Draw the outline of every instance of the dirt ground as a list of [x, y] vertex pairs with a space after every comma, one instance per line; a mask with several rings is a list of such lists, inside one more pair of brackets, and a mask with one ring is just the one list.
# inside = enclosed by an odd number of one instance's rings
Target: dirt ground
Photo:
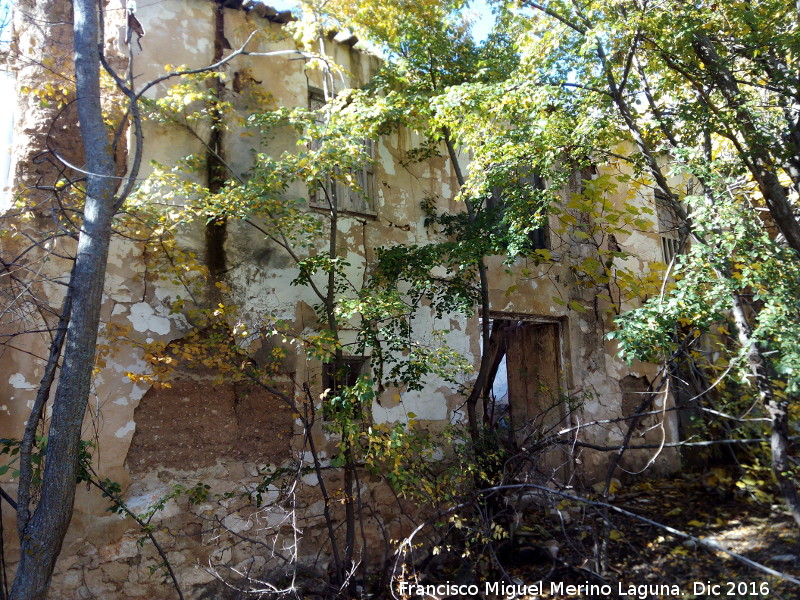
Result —
[[[800, 584], [761, 570], [719, 550], [706, 548], [704, 540], [800, 582], [800, 531], [768, 483], [751, 490], [736, 485], [742, 475], [715, 468], [703, 473], [691, 473], [668, 479], [645, 480], [633, 485], [621, 486], [608, 501], [615, 506], [673, 529], [673, 531], [618, 513], [566, 499], [533, 501], [517, 523], [508, 523], [513, 540], [472, 545], [468, 558], [452, 547], [417, 571], [417, 582], [425, 584], [448, 582], [454, 585], [473, 585], [472, 592], [447, 590], [431, 595], [410, 592], [405, 598], [434, 597], [441, 599], [481, 598], [642, 600], [667, 599], [791, 600], [800, 598]], [[583, 494], [593, 501], [602, 501], [598, 493]], [[475, 551], [483, 554], [484, 560], [476, 560]]]
[[[604, 513], [578, 506], [572, 502], [561, 502], [553, 508], [533, 510], [526, 514], [520, 531], [527, 535], [526, 543], [518, 544], [509, 561], [508, 573], [518, 581], [529, 584], [540, 581], [541, 594], [522, 595], [517, 597], [569, 598], [684, 598], [688, 600], [706, 598], [791, 600], [800, 597], [800, 585], [780, 577], [763, 572], [723, 552], [710, 549], [697, 540], [709, 541], [778, 572], [800, 579], [800, 531], [775, 495], [761, 491], [755, 495], [736, 486], [734, 477], [721, 469], [704, 473], [685, 475], [671, 479], [645, 481], [630, 487], [623, 487], [610, 499], [613, 505], [691, 535], [698, 540], [688, 539], [662, 528], [612, 512]], [[597, 569], [597, 558], [606, 547], [607, 567]], [[542, 548], [555, 551], [555, 560], [549, 560], [537, 551]]]

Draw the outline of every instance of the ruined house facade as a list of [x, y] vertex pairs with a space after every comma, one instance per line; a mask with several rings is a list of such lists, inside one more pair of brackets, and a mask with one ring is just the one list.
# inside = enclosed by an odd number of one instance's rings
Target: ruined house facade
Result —
[[[130, 510], [142, 515], [180, 484], [190, 488], [201, 481], [213, 494], [188, 507], [184, 496], [164, 502], [154, 516], [165, 552], [183, 588], [197, 597], [217, 584], [210, 564], [244, 570], [266, 568], [267, 542], [279, 534], [294, 540], [291, 518], [304, 535], [297, 547], [301, 562], [324, 571], [326, 536], [316, 473], [301, 469], [300, 490], [292, 509], [239, 510], [235, 498], [218, 498], [262, 481], [266, 469], [312, 462], [294, 412], [270, 392], [239, 381], [221, 381], [211, 372], [191, 368], [174, 374], [169, 388], [126, 376], [149, 370], [141, 344], [180, 342], [190, 329], [186, 316], [171, 310], [181, 286], [151, 272], [143, 244], [121, 235], [113, 241], [106, 279], [103, 320], [125, 329], [136, 343], [117, 347], [97, 369], [84, 438], [96, 440], [94, 462], [97, 473], [119, 483]], [[497, 360], [494, 391], [514, 430], [544, 426], [601, 446], [614, 446], [625, 436], [625, 422], [581, 429], [582, 424], [632, 414], [659, 377], [656, 365], [622, 363], [605, 335], [613, 326], [602, 296], [576, 279], [574, 266], [593, 250], [576, 235], [553, 233], [558, 224], [552, 222], [535, 236], [554, 258], [544, 262], [529, 256], [487, 258], [493, 326], [505, 331], [503, 360]], [[462, 212], [453, 165], [440, 156], [409, 165], [404, 156], [419, 142], [416, 132], [400, 129], [370, 142], [375, 162], [358, 175], [364, 194], [341, 193], [337, 241], [351, 281], [363, 281], [380, 247], [430, 243], [441, 239], [425, 223], [422, 199], [435, 198], [439, 212]], [[133, 59], [137, 82], [163, 75], [165, 63], [198, 67], [215, 63], [215, 53], [241, 47], [254, 29], [268, 32], [248, 48], [261, 54], [296, 48], [283, 29], [291, 16], [252, 3], [231, 2], [228, 8], [205, 0], [172, 0], [140, 4], [134, 18], [146, 35], [137, 40], [123, 2], [111, 0], [106, 13], [106, 44], [117, 65]], [[80, 486], [70, 531], [55, 573], [53, 597], [169, 597], [174, 592], [149, 567], [160, 561], [133, 521], [107, 511], [108, 503], [97, 490]], [[300, 333], [316, 320], [312, 291], [291, 284], [298, 270], [284, 251], [247, 224], [228, 221], [224, 238], [224, 279], [242, 322], [251, 327], [267, 314]], [[14, 174], [18, 191], [58, 177], [59, 160], [80, 164], [66, 113], [21, 90], [41, 86], [40, 65], [20, 61], [14, 65], [18, 97], [9, 173]], [[325, 86], [320, 75], [290, 53], [239, 57], [226, 65], [225, 95], [241, 110], [234, 83], [244, 73], [280, 107], [313, 106]], [[416, 392], [387, 386], [373, 401], [368, 416], [375, 425], [407, 421], [412, 413], [418, 425], [435, 430], [465, 421], [464, 395], [444, 380], [431, 375]], [[0, 366], [0, 425], [3, 437], [19, 437], [42, 373], [42, 364], [30, 356], [46, 356], [49, 336], [29, 333], [5, 348]], [[372, 509], [366, 542], [380, 548], [407, 533], [411, 520], [398, 511], [397, 499], [379, 477], [365, 475], [358, 489]], [[420, 314], [415, 323], [422, 342], [432, 329], [443, 331], [447, 344], [476, 366], [481, 357], [481, 326], [478, 316]], [[145, 125], [145, 159], [169, 165], [190, 154], [203, 153], [207, 145], [178, 128], [152, 123]], [[561, 482], [592, 482], [605, 477], [609, 455], [589, 449], [568, 451], [556, 445], [545, 463]], [[378, 59], [361, 49], [350, 35], [329, 37], [326, 52], [342, 68], [338, 88], [363, 86], [378, 69]], [[301, 383], [310, 382], [312, 398], [319, 399], [326, 383], [325, 365], [289, 344], [279, 383], [287, 393], [304, 393]], [[627, 258], [629, 268], [644, 276], [674, 248], [655, 224], [651, 231], [634, 231], [613, 241], [637, 258]], [[16, 18], [18, 48], [56, 42], [68, 45], [68, 30], [35, 30], [20, 17]], [[252, 144], [243, 136], [229, 135], [222, 142], [226, 162], [241, 173], [250, 168]], [[178, 235], [184, 250], [206, 257], [208, 239], [201, 228], [187, 228]], [[35, 290], [45, 306], [60, 308], [65, 290], [55, 281], [41, 281]], [[57, 255], [69, 253], [71, 241], [57, 237], [44, 269], [56, 277], [67, 269]], [[594, 172], [574, 173], [572, 187], [562, 191], [565, 204], [585, 179], [624, 169], [621, 165], [598, 165]], [[325, 467], [336, 450], [336, 441], [319, 425], [312, 431]], [[644, 439], [655, 444], [675, 439], [675, 425], [667, 414]], [[271, 140], [270, 153], [295, 150], [296, 138], [288, 130]], [[651, 450], [628, 453], [623, 466], [639, 469], [655, 455]], [[43, 318], [32, 314], [2, 324], [6, 336]], [[294, 183], [286, 195], [307, 198], [306, 211], [319, 209], [306, 187]], [[4, 234], [2, 253], [19, 253], [25, 240]], [[656, 210], [654, 200], [645, 189], [626, 201]], [[32, 215], [34, 225], [53, 229], [49, 210]], [[664, 469], [675, 468], [675, 455], [662, 452], [655, 464]], [[656, 394], [653, 408], [667, 409], [668, 395]], [[348, 357], [354, 370], [365, 369], [363, 356]], [[331, 468], [327, 486], [335, 489], [341, 477]], [[119, 153], [120, 174], [130, 167], [125, 151]], [[15, 529], [10, 511], [3, 512], [7, 532]], [[354, 342], [355, 331], [342, 331], [343, 345]], [[267, 502], [279, 496], [277, 487], [264, 489]], [[34, 204], [42, 191], [30, 190], [24, 201]], [[14, 482], [9, 471], [3, 485], [13, 496]], [[167, 93], [165, 83], [153, 89], [150, 98]], [[282, 540], [279, 547], [291, 555], [292, 544]], [[34, 13], [34, 3], [18, 3]], [[628, 193], [620, 189], [619, 204]]]

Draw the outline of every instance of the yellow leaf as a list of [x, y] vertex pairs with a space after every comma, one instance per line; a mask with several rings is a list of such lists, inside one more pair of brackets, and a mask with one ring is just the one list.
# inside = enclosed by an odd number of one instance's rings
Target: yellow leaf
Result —
[[692, 520], [687, 523], [688, 526], [695, 527], [701, 527], [705, 525], [706, 524], [697, 520]]

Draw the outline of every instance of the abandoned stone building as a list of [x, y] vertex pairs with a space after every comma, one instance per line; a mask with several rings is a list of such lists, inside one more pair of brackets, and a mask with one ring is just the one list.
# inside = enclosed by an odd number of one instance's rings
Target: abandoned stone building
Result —
[[[301, 541], [280, 541], [278, 548], [321, 570], [328, 562], [323, 504], [309, 451], [305, 433], [292, 409], [268, 391], [200, 369], [177, 369], [166, 386], [128, 375], [148, 373], [144, 345], [179, 343], [192, 327], [186, 316], [173, 308], [183, 284], [153, 272], [145, 246], [132, 236], [117, 236], [112, 245], [103, 300], [104, 327], [118, 326], [135, 342], [117, 346], [98, 363], [84, 438], [94, 439], [94, 467], [99, 475], [119, 483], [128, 508], [143, 515], [180, 484], [190, 489], [199, 481], [212, 493], [188, 507], [185, 495], [165, 501], [152, 516], [167, 556], [182, 587], [197, 598], [220, 577], [266, 567], [276, 535], [292, 536], [302, 529]], [[634, 413], [646, 391], [658, 386], [658, 366], [620, 361], [606, 335], [613, 327], [606, 297], [577, 281], [574, 266], [593, 250], [582, 238], [561, 229], [552, 215], [549, 223], [531, 235], [532, 243], [549, 252], [547, 262], [530, 255], [488, 257], [490, 315], [494, 328], [506, 331], [493, 371], [493, 393], [520, 440], [533, 429], [545, 427], [599, 446], [613, 446], [625, 436], [625, 422], [586, 427], [581, 425]], [[134, 61], [135, 82], [145, 82], [164, 74], [164, 63], [202, 67], [243, 46], [253, 30], [260, 32], [244, 54], [225, 64], [225, 93], [235, 112], [247, 110], [236, 85], [244, 76], [279, 107], [314, 107], [327, 86], [320, 71], [311, 69], [284, 28], [293, 18], [259, 3], [180, 0], [140, 3], [135, 15], [126, 13], [126, 1], [107, 2], [105, 43], [116, 65]], [[422, 200], [434, 198], [438, 212], [463, 213], [454, 167], [441, 155], [411, 164], [404, 157], [420, 140], [415, 132], [401, 128], [369, 142], [374, 161], [357, 173], [360, 191], [338, 190], [337, 254], [347, 260], [347, 280], [364, 281], [380, 247], [434, 243], [439, 235], [428, 226]], [[108, 511], [108, 498], [82, 485], [54, 580], [52, 597], [171, 597], [170, 586], [149, 568], [160, 561], [133, 520]], [[316, 322], [312, 289], [292, 284], [299, 272], [290, 254], [247, 223], [228, 220], [222, 240], [224, 280], [242, 328], [256, 328], [266, 315], [299, 335]], [[55, 184], [64, 163], [81, 164], [69, 109], [24, 90], [42, 88], [42, 63], [8, 59], [18, 98], [8, 142], [12, 160], [1, 173], [14, 191]], [[404, 423], [412, 416], [418, 426], [437, 431], [466, 421], [463, 392], [443, 378], [428, 374], [417, 390], [383, 386], [367, 411], [372, 424]], [[19, 438], [42, 373], [50, 336], [31, 332], [5, 345], [0, 363], [0, 436]], [[421, 343], [444, 343], [475, 366], [481, 354], [481, 323], [478, 315], [447, 314], [440, 318], [421, 312], [413, 323]], [[358, 491], [372, 507], [364, 542], [379, 547], [406, 534], [410, 523], [397, 509], [397, 499], [378, 476], [365, 474]], [[284, 344], [277, 384], [288, 395], [308, 393], [321, 415], [327, 368], [296, 345]], [[235, 493], [264, 479], [265, 470], [299, 463], [300, 488], [293, 506], [240, 510]], [[172, 166], [185, 156], [204, 153], [208, 143], [178, 127], [146, 122], [143, 180], [154, 162]], [[327, 37], [325, 51], [339, 67], [334, 92], [366, 84], [380, 64], [347, 33]], [[650, 230], [633, 231], [610, 242], [630, 253], [625, 266], [643, 277], [674, 250], [674, 240], [654, 223]], [[592, 482], [605, 477], [609, 455], [595, 450], [556, 447], [544, 463], [559, 482]], [[33, 28], [27, 18], [38, 13], [34, 2], [18, 2], [29, 14], [15, 16], [17, 48], [69, 43], [68, 27]], [[246, 173], [252, 162], [252, 141], [234, 131], [221, 141], [226, 163], [237, 173]], [[675, 454], [642, 449], [625, 455], [622, 466], [634, 471], [653, 461], [662, 471], [676, 468]], [[208, 257], [204, 228], [185, 227], [176, 235], [184, 256]], [[648, 417], [646, 441], [654, 445], [675, 440], [677, 426], [666, 411], [662, 418]], [[70, 240], [55, 236], [50, 259], [35, 266], [63, 280], [68, 268], [59, 256], [70, 253]], [[575, 173], [561, 195], [566, 203], [587, 178], [625, 171], [622, 164], [598, 164], [592, 172]], [[40, 303], [58, 310], [64, 298], [63, 285], [43, 279], [35, 291]], [[311, 432], [324, 468], [336, 451], [336, 440], [318, 423]], [[300, 181], [285, 190], [286, 198], [305, 198], [305, 210], [324, 217], [325, 209]], [[46, 318], [32, 312], [17, 320], [2, 316], [3, 339]], [[296, 137], [287, 128], [270, 139], [269, 153], [296, 152]], [[645, 187], [630, 197], [625, 189], [616, 198], [656, 211], [653, 197]], [[345, 355], [352, 373], [368, 374], [369, 355]], [[0, 252], [17, 255], [25, 240], [4, 233]], [[69, 3], [59, 3], [49, 20], [69, 22]], [[41, 227], [54, 228], [48, 208], [30, 217]], [[655, 394], [653, 409], [666, 409], [671, 400], [666, 392]], [[172, 83], [164, 82], [147, 93], [150, 99], [163, 97]], [[345, 349], [355, 342], [356, 331], [344, 328], [340, 335]], [[277, 486], [262, 489], [267, 505], [279, 497]], [[118, 156], [120, 176], [131, 167], [126, 151]], [[331, 468], [328, 486], [335, 491], [342, 478]], [[22, 198], [30, 204], [46, 192], [36, 188]], [[13, 495], [15, 482], [8, 471], [2, 486]], [[5, 531], [14, 531], [13, 515], [4, 511]], [[47, 65], [51, 72], [63, 67], [57, 54]], [[13, 287], [4, 274], [4, 299]], [[249, 349], [254, 361], [267, 349]], [[3, 211], [15, 213], [7, 194]], [[462, 151], [462, 165], [468, 170], [469, 154]], [[464, 386], [475, 374], [463, 374]]]

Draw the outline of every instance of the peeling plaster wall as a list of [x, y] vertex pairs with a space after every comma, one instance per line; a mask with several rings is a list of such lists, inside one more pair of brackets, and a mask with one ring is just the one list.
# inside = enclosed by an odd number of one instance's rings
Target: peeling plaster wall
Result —
[[[235, 384], [217, 382], [211, 373], [183, 372], [170, 388], [157, 389], [131, 382], [125, 373], [143, 373], [148, 368], [141, 351], [128, 345], [111, 354], [95, 379], [85, 436], [98, 440], [95, 462], [98, 472], [120, 483], [129, 506], [144, 511], [178, 483], [189, 487], [204, 480], [214, 492], [234, 494], [262, 480], [265, 469], [286, 466], [302, 447], [292, 413], [273, 397]], [[577, 243], [551, 249], [562, 259], [548, 269], [520, 256], [508, 271], [502, 257], [489, 258], [491, 308], [496, 317], [547, 319], [561, 324], [565, 394], [585, 399], [575, 416], [581, 423], [618, 416], [632, 382], [653, 381], [658, 377], [654, 365], [625, 365], [615, 358], [614, 344], [603, 339], [611, 324], [593, 293], [577, 286], [570, 265], [586, 253]], [[380, 246], [436, 241], [425, 227], [420, 201], [427, 196], [438, 197], [440, 211], [456, 212], [464, 209], [453, 199], [458, 187], [452, 168], [440, 157], [407, 167], [400, 166], [405, 152], [419, 141], [413, 132], [401, 130], [377, 140], [376, 216], [343, 215], [338, 232], [340, 246], [351, 265], [348, 277], [360, 282]], [[107, 502], [95, 491], [79, 487], [74, 519], [57, 568], [53, 597], [170, 597], [172, 592], [147, 571], [158, 560], [149, 544], [137, 545], [138, 529], [132, 521], [106, 512]], [[236, 498], [188, 507], [184, 500], [169, 500], [157, 517], [175, 534], [158, 533], [181, 582], [192, 597], [215, 597], [214, 577], [202, 566], [210, 560], [241, 566], [265, 551], [249, 541], [229, 550], [221, 543], [223, 529], [264, 537], [286, 531], [289, 514], [278, 511], [239, 511]], [[291, 322], [298, 331], [313, 324], [315, 296], [308, 290], [290, 285], [297, 272], [284, 252], [246, 224], [229, 223], [225, 250], [228, 268], [225, 277], [244, 320], [256, 324], [265, 313]], [[134, 341], [178, 341], [188, 330], [186, 318], [170, 312], [170, 303], [182, 290], [148, 270], [142, 248], [135, 242], [116, 237], [111, 248], [103, 304], [103, 321], [130, 328]], [[140, 6], [137, 16], [147, 33], [134, 53], [136, 80], [144, 81], [164, 73], [164, 63], [197, 67], [210, 63], [213, 55], [214, 4], [199, 0], [167, 0]], [[413, 411], [418, 421], [433, 427], [466, 420], [462, 398], [445, 381], [431, 376], [420, 393], [387, 389], [371, 408], [376, 423], [404, 422]], [[225, 67], [229, 86], [236, 72], [246, 71], [282, 106], [306, 106], [309, 89], [322, 87], [317, 73], [305, 71], [304, 61], [285, 56], [241, 57]], [[26, 355], [6, 351], [0, 364], [0, 434], [19, 437], [43, 369]], [[367, 528], [370, 542], [379, 548], [386, 538], [396, 539], [410, 527], [390, 490], [376, 479], [362, 481], [363, 502], [374, 502], [376, 512]], [[15, 149], [21, 186], [43, 175], [30, 163], [52, 114], [22, 97]], [[302, 477], [308, 488], [297, 496], [299, 526], [305, 531], [300, 560], [310, 563], [326, 539], [315, 474]], [[236, 49], [254, 27], [267, 30], [267, 40], [253, 43], [252, 50], [264, 52], [294, 47], [279, 25], [243, 11], [225, 10], [225, 38]], [[175, 129], [148, 124], [145, 129], [146, 159], [170, 165], [187, 154], [204, 152], [202, 143]], [[481, 352], [478, 319], [452, 314], [436, 325], [447, 330], [446, 342], [475, 364]], [[378, 67], [378, 60], [344, 43], [329, 42], [328, 50], [349, 72], [344, 85], [364, 84]], [[321, 365], [290, 346], [282, 388], [290, 392], [299, 381], [315, 381], [314, 394], [321, 392]], [[633, 267], [645, 273], [650, 261], [661, 260], [658, 234], [636, 232], [618, 243], [641, 258]], [[225, 154], [235, 169], [248, 170], [253, 142], [234, 134], [226, 137]], [[605, 475], [608, 456], [584, 451], [578, 476], [591, 480]], [[184, 247], [203, 255], [202, 231], [188, 228], [178, 234]], [[278, 133], [268, 149], [275, 154], [295, 148], [295, 137], [287, 131]], [[313, 433], [325, 462], [335, 451], [335, 441], [321, 429]], [[43, 357], [47, 350], [47, 335], [27, 338], [24, 349]], [[613, 444], [624, 436], [622, 427], [604, 429], [591, 441]], [[580, 314], [552, 302], [553, 296], [578, 301], [595, 309]], [[63, 286], [43, 285], [44, 296], [56, 308], [63, 299]], [[431, 331], [434, 317], [421, 313], [416, 324], [420, 332]], [[664, 453], [657, 464], [665, 471], [677, 465], [674, 453]], [[649, 460], [650, 455], [630, 453], [626, 467], [633, 468]], [[38, 71], [20, 69], [17, 81], [36, 81]], [[330, 488], [342, 485], [335, 469], [324, 475]], [[308, 196], [300, 185], [292, 185], [287, 196]], [[666, 420], [664, 439], [675, 436], [673, 421]], [[167, 83], [148, 92], [151, 98], [166, 93]], [[14, 240], [1, 240], [3, 253], [13, 250]], [[652, 198], [641, 195], [635, 201], [652, 208]], [[6, 532], [16, 528], [4, 512]], [[112, 16], [123, 4], [110, 2]], [[278, 489], [268, 488], [265, 495], [277, 497]], [[108, 31], [123, 32], [119, 21]], [[2, 322], [4, 331], [19, 325]], [[21, 39], [34, 33], [21, 28]]]

